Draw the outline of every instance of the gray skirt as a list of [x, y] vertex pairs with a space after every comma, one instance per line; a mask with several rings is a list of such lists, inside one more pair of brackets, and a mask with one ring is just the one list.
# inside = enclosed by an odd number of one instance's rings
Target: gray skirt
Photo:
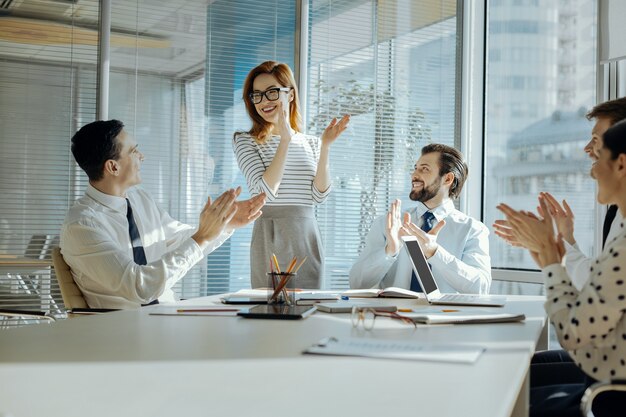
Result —
[[251, 273], [251, 288], [268, 287], [267, 274], [270, 270], [270, 258], [273, 253], [277, 256], [281, 270], [286, 269], [292, 258], [297, 257], [299, 263], [306, 256], [307, 260], [298, 271], [295, 284], [297, 288], [317, 289], [321, 287], [324, 255], [319, 229], [314, 212], [313, 207], [299, 206], [265, 206], [261, 217], [255, 221], [253, 229], [250, 253]]

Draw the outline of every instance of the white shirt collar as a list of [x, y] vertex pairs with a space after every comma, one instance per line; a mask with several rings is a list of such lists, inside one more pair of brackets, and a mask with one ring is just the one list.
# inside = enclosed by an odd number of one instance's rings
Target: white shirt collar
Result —
[[127, 206], [126, 199], [122, 197], [115, 196], [104, 193], [98, 190], [89, 183], [86, 190], [85, 194], [99, 203], [115, 211], [123, 213], [127, 212]]
[[415, 207], [415, 219], [419, 218], [427, 211], [431, 211], [435, 217], [438, 222], [444, 219], [455, 209], [453, 201], [450, 199], [446, 199], [442, 204], [430, 210], [425, 204], [421, 202], [417, 202], [417, 205]]

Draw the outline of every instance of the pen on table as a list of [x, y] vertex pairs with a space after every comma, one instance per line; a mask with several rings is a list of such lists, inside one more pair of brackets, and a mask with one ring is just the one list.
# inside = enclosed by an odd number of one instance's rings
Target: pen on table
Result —
[[177, 309], [178, 314], [179, 313], [186, 312], [235, 312], [240, 310], [238, 309]]
[[458, 312], [461, 310], [449, 309], [442, 309], [441, 311], [445, 313], [452, 312]]
[[413, 310], [408, 308], [400, 308], [396, 310], [399, 312], [413, 312]]

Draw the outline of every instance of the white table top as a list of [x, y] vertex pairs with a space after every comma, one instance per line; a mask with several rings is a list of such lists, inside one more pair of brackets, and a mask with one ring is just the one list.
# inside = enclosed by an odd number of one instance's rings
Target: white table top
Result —
[[[45, 416], [226, 415], [285, 415], [293, 413], [304, 416], [335, 415], [343, 414], [364, 416], [413, 414], [441, 416], [509, 416], [524, 384], [530, 358], [544, 326], [543, 297], [512, 296], [504, 311], [527, 313], [526, 322], [482, 325], [448, 325], [412, 327], [390, 319], [377, 319], [375, 330], [353, 329], [348, 314], [316, 314], [302, 321], [253, 320], [233, 317], [177, 317], [148, 315], [149, 308], [76, 318], [49, 325], [38, 325], [0, 332], [0, 381], [12, 381], [0, 390], [0, 412], [10, 412], [14, 417]], [[424, 343], [470, 343], [488, 347], [475, 364], [310, 356], [300, 354], [307, 347], [327, 336], [406, 340]], [[380, 300], [399, 305], [418, 307], [415, 300]], [[207, 299], [186, 301], [187, 305], [207, 305]], [[276, 405], [274, 398], [281, 391], [284, 398]], [[80, 398], [81, 408], [72, 398]]]

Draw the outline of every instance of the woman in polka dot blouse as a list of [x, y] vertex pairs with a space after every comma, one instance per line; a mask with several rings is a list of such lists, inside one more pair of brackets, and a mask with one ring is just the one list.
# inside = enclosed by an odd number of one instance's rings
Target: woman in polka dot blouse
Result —
[[[547, 301], [545, 307], [562, 345], [570, 354], [578, 366], [594, 380], [607, 380], [626, 379], [626, 229], [624, 223], [620, 223], [620, 231], [613, 240], [607, 243], [599, 257], [591, 263], [587, 284], [578, 292], [562, 264], [564, 251], [562, 238], [554, 234], [553, 220], [546, 201], [540, 196], [540, 217], [525, 211], [517, 211], [503, 203], [498, 206], [511, 225], [513, 234], [530, 252], [533, 258], [543, 271], [545, 279]], [[626, 122], [621, 122], [608, 129], [604, 135], [598, 161], [593, 164], [591, 175], [598, 184], [597, 200], [601, 204], [616, 204], [622, 215], [626, 215]]]

